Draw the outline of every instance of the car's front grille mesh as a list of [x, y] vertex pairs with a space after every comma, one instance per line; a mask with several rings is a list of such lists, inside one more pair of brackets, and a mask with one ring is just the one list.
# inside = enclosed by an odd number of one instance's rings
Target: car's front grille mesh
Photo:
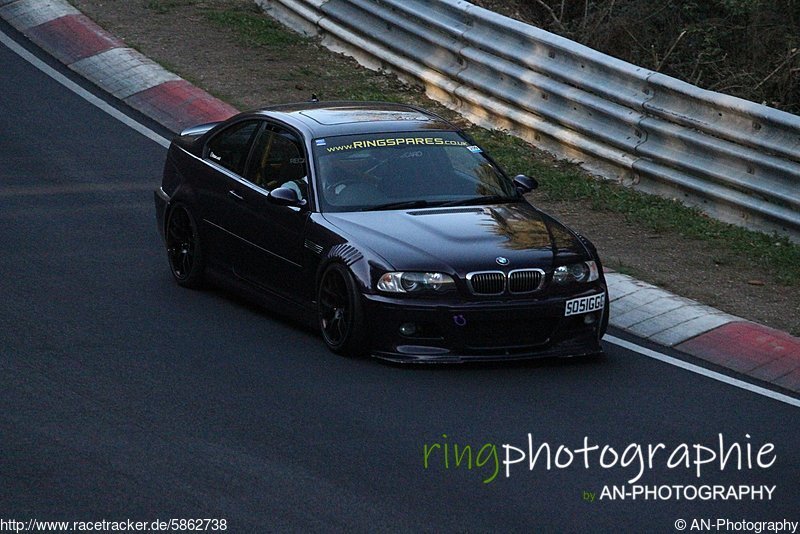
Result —
[[528, 270], [522, 270], [512, 271], [509, 275], [509, 291], [512, 293], [525, 293], [534, 291], [540, 287], [543, 279], [543, 273], [539, 270], [530, 269]]
[[501, 272], [482, 272], [480, 273], [473, 273], [469, 278], [469, 284], [473, 293], [481, 295], [493, 295], [502, 294], [505, 289], [505, 274]]
[[541, 287], [544, 280], [544, 272], [539, 269], [522, 269], [512, 271], [507, 274], [501, 271], [472, 272], [467, 277], [468, 285], [472, 293], [478, 295], [500, 295], [508, 291], [515, 294], [532, 292], [537, 290]]

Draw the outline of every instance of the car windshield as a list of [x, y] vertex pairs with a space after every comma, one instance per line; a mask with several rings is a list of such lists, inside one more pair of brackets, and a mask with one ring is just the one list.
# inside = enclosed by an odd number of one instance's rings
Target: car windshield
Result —
[[447, 205], [464, 205], [513, 201], [520, 198], [513, 183], [486, 158], [479, 147], [473, 145], [456, 132], [444, 131], [422, 132], [349, 135], [315, 139], [313, 143], [317, 173], [316, 177], [322, 211], [340, 212], [419, 208]]

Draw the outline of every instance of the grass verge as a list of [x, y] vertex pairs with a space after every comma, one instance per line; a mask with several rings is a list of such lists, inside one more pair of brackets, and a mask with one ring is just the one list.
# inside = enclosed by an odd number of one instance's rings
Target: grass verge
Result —
[[258, 7], [253, 3], [252, 10], [236, 9], [206, 9], [202, 12], [208, 20], [217, 26], [233, 30], [242, 45], [246, 46], [274, 48], [278, 50], [282, 47], [296, 45], [306, 41], [304, 37], [287, 30], [277, 22], [263, 15]]
[[147, 8], [157, 13], [162, 14], [168, 13], [175, 8], [178, 8], [195, 4], [195, 0], [148, 0], [146, 4]]

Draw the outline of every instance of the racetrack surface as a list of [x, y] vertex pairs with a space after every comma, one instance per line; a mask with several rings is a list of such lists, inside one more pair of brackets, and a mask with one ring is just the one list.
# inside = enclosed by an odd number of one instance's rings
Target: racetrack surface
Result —
[[[359, 530], [500, 531], [560, 530], [673, 532], [675, 519], [728, 517], [737, 520], [798, 520], [800, 420], [797, 408], [607, 345], [606, 359], [436, 368], [406, 368], [333, 356], [314, 333], [220, 291], [186, 291], [173, 284], [154, 222], [152, 190], [159, 184], [165, 149], [79, 98], [0, 46], [0, 207], [0, 514], [6, 518], [86, 520], [113, 519], [226, 518], [230, 532]], [[621, 485], [636, 474], [636, 468], [600, 468], [595, 454], [586, 470], [578, 456], [569, 468], [548, 470], [521, 463], [486, 485], [491, 469], [444, 468], [442, 457], [431, 453], [429, 469], [423, 469], [424, 444], [494, 445], [527, 448], [527, 433], [538, 443], [580, 448], [584, 439], [622, 451], [628, 444], [715, 444], [721, 432], [727, 443], [773, 443], [778, 458], [770, 469], [704, 468], [699, 479], [691, 469], [666, 469], [664, 459], [646, 471], [639, 484], [777, 485], [771, 501], [583, 501], [583, 492], [600, 493], [605, 485]]]

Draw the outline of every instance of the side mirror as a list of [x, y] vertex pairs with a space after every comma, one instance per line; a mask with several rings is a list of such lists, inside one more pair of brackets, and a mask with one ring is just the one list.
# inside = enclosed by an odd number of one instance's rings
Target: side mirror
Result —
[[514, 184], [521, 193], [527, 193], [537, 188], [538, 188], [538, 182], [534, 179], [522, 174], [518, 174], [520, 175], [515, 176], [513, 180]]
[[277, 205], [295, 207], [302, 207], [306, 205], [306, 201], [300, 198], [296, 190], [288, 187], [280, 187], [271, 191], [267, 199], [272, 203]]

